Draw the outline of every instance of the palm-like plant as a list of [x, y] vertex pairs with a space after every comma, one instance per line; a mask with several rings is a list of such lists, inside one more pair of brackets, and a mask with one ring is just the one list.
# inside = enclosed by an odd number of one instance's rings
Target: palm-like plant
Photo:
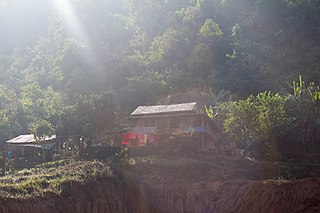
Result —
[[303, 81], [301, 76], [299, 76], [299, 82], [293, 81], [293, 95], [289, 95], [288, 110], [289, 114], [293, 117], [293, 131], [297, 137], [298, 141], [303, 144], [312, 146], [320, 140], [320, 117], [319, 113], [320, 101], [320, 88], [315, 82], [311, 82], [308, 87], [305, 86], [305, 82]]
[[226, 101], [230, 101], [231, 94], [230, 91], [226, 90], [214, 90], [210, 87], [207, 91], [206, 89], [200, 94], [204, 97], [209, 98], [207, 99], [211, 101], [208, 104], [208, 106], [205, 105], [204, 107], [207, 114], [209, 118], [214, 119], [218, 114], [218, 113], [217, 109], [219, 104]]

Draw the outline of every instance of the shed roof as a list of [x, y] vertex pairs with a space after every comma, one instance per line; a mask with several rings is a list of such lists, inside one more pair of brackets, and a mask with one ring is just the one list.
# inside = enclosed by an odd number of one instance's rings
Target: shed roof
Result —
[[[15, 144], [30, 143], [34, 143], [36, 142], [35, 138], [33, 134], [27, 134], [25, 135], [21, 135], [7, 141], [7, 143], [11, 144]], [[54, 139], [57, 137], [54, 135], [50, 136], [46, 136], [43, 140], [42, 138], [42, 141], [49, 141]]]
[[197, 103], [196, 102], [192, 102], [190, 103], [184, 103], [178, 104], [164, 105], [144, 106], [140, 106], [131, 113], [131, 116], [148, 115], [162, 114], [169, 113], [175, 113], [180, 112], [178, 113], [184, 112], [182, 113], [191, 112], [196, 112], [196, 107]]

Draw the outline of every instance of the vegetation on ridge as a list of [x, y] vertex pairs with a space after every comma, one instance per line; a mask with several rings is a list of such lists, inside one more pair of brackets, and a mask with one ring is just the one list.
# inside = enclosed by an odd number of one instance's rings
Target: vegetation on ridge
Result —
[[89, 183], [90, 181], [94, 181], [104, 177], [114, 177], [109, 165], [99, 162], [86, 161], [70, 162], [64, 160], [41, 164], [33, 168], [20, 170], [4, 177], [0, 177], [0, 197], [13, 198], [42, 197], [43, 196], [53, 194], [57, 194], [68, 195], [70, 188], [70, 184], [76, 182], [80, 184], [85, 183]]
[[[249, 144], [264, 144], [266, 149], [257, 148], [267, 154], [279, 144], [298, 145], [310, 151], [319, 150], [319, 96], [320, 12], [319, 1], [297, 0], [161, 0], [157, 1], [153, 0], [71, 0], [60, 3], [49, 0], [32, 0], [24, 2], [3, 0], [0, 4], [0, 30], [0, 51], [0, 140], [4, 141], [22, 133], [33, 132], [39, 137], [45, 134], [55, 134], [62, 139], [72, 136], [78, 142], [81, 136], [91, 137], [99, 132], [108, 132], [121, 129], [129, 112], [139, 105], [146, 105], [160, 103], [172, 103], [200, 100], [201, 104], [219, 105], [212, 97], [204, 95], [210, 87], [214, 91], [225, 91], [231, 98], [221, 105], [221, 112], [216, 119], [220, 119], [227, 138], [234, 141], [242, 148], [250, 152]], [[300, 79], [293, 84], [293, 91], [285, 84], [295, 80], [301, 74], [305, 80]], [[187, 93], [194, 90], [194, 96], [180, 97], [176, 98], [175, 94]]]

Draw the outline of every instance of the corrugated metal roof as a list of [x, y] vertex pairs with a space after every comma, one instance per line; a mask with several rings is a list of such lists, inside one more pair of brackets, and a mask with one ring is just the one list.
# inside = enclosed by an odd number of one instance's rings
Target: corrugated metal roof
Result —
[[56, 142], [50, 142], [42, 143], [38, 144], [40, 143], [36, 143], [32, 142], [34, 143], [13, 143], [9, 144], [9, 146], [12, 145], [10, 146], [19, 147], [27, 147], [38, 148], [42, 148], [48, 150], [49, 150], [57, 144]]
[[196, 102], [192, 102], [190, 103], [175, 104], [169, 105], [164, 105], [146, 106], [140, 106], [135, 110], [131, 113], [131, 116], [145, 115], [158, 114], [168, 113], [179, 112], [196, 112]]
[[[23, 143], [32, 143], [36, 142], [35, 138], [33, 134], [28, 134], [26, 135], [21, 135], [16, 137], [12, 139], [7, 141], [7, 143], [12, 143], [16, 144]], [[49, 137], [47, 136], [43, 139], [41, 140], [44, 141], [49, 141], [55, 139], [56, 137], [57, 136], [53, 135]]]

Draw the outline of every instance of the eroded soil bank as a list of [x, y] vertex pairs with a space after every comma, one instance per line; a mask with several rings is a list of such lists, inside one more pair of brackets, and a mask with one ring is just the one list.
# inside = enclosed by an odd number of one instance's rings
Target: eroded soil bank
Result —
[[119, 182], [109, 179], [102, 180], [88, 185], [81, 185], [77, 183], [70, 185], [70, 190], [67, 195], [53, 196], [47, 195], [43, 198], [27, 199], [2, 199], [0, 205], [0, 212], [8, 212], [12, 213], [25, 212], [86, 212], [90, 213], [111, 212], [183, 212], [211, 212], [215, 213], [226, 212], [266, 212], [270, 213], [275, 212], [320, 212], [320, 179], [314, 179], [310, 178], [306, 179], [293, 181], [282, 181], [244, 180], [222, 181], [193, 183], [189, 185], [167, 186], [145, 184], [138, 186], [132, 180], [128, 179], [123, 182]]
[[[9, 176], [4, 179], [0, 192], [0, 213], [51, 212], [116, 213], [158, 213], [182, 212], [217, 213], [241, 212], [246, 213], [257, 212], [261, 213], [312, 212], [320, 212], [320, 179], [317, 168], [308, 171], [312, 176], [299, 180], [284, 180], [286, 176], [290, 178], [294, 174], [295, 179], [305, 172], [299, 167], [286, 166], [276, 167], [273, 163], [213, 155], [202, 155], [198, 156], [166, 155], [162, 153], [159, 155], [140, 155], [132, 156], [123, 166], [114, 168], [113, 172], [109, 173], [107, 167], [100, 163], [88, 162], [78, 162], [43, 170], [22, 171], [13, 176]], [[59, 181], [59, 178], [67, 177], [72, 178], [88, 174], [84, 181]], [[51, 183], [50, 187], [55, 190], [51, 190], [42, 183]], [[53, 188], [56, 182], [60, 183], [59, 187]], [[35, 182], [37, 185], [40, 190], [35, 190]], [[33, 196], [25, 196], [31, 194], [33, 188]]]
[[227, 212], [241, 212], [245, 213], [250, 212], [282, 213], [287, 212], [320, 212], [320, 179], [304, 179], [295, 181], [259, 181], [249, 180], [219, 181], [208, 183], [199, 183], [190, 185], [175, 187], [158, 187], [154, 186], [146, 189], [146, 196], [148, 199], [149, 208], [150, 212], [197, 212], [205, 213], [210, 212], [214, 213]]

